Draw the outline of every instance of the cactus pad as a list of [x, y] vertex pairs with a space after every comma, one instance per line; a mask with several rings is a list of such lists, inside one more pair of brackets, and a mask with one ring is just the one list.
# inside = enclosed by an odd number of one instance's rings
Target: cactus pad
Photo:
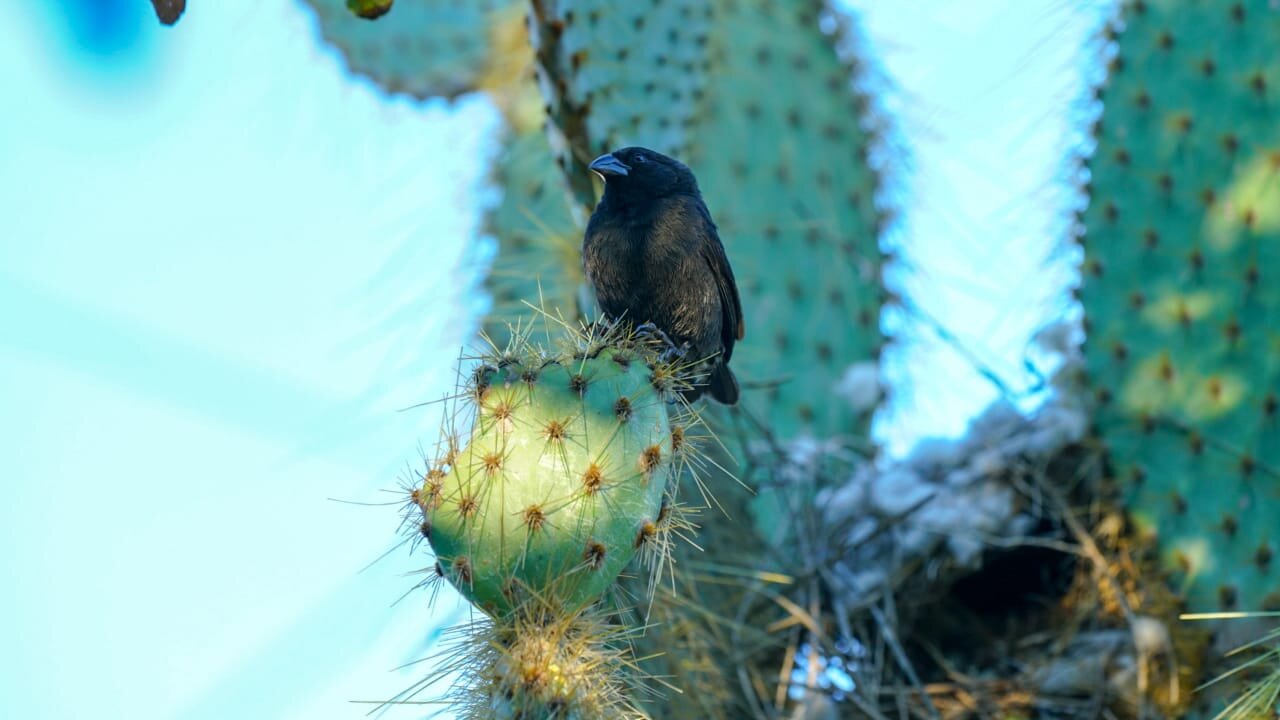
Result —
[[848, 365], [876, 358], [882, 341], [878, 317], [883, 300], [878, 240], [883, 218], [876, 205], [880, 176], [868, 165], [872, 138], [868, 100], [854, 87], [855, 69], [840, 56], [845, 34], [823, 32], [822, 3], [717, 2], [663, 2], [634, 13], [602, 11], [593, 0], [545, 0], [535, 3], [533, 36], [554, 132], [565, 141], [570, 186], [585, 209], [597, 199], [586, 165], [597, 152], [622, 145], [642, 145], [674, 154], [694, 169], [742, 289], [747, 334], [733, 360], [740, 379], [769, 387], [743, 396], [787, 436], [806, 428], [818, 434], [853, 432], [867, 424], [844, 403], [831, 401], [831, 391]]
[[1098, 403], [1097, 430], [1107, 445], [1138, 530], [1156, 539], [1167, 568], [1192, 609], [1259, 609], [1280, 605], [1280, 568], [1272, 557], [1280, 547], [1280, 339], [1275, 330], [1280, 308], [1280, 154], [1280, 13], [1271, 2], [1131, 2], [1125, 6], [1117, 51], [1102, 89], [1103, 113], [1094, 130], [1097, 146], [1088, 164], [1089, 204], [1083, 215], [1085, 259], [1081, 290], [1087, 325], [1086, 363]]
[[423, 529], [437, 555], [441, 572], [463, 594], [492, 615], [502, 615], [533, 599], [576, 609], [592, 602], [609, 586], [647, 538], [646, 530], [658, 523], [675, 450], [665, 392], [655, 388], [654, 376], [664, 376], [633, 349], [610, 347], [592, 357], [513, 360], [479, 366], [465, 392], [475, 414], [474, 428], [466, 445], [428, 473], [416, 496], [425, 518]]
[[853, 85], [856, 69], [839, 57], [836, 47], [846, 36], [820, 30], [819, 3], [719, 2], [709, 43], [710, 81], [692, 136], [692, 148], [687, 161], [696, 173], [724, 241], [741, 289], [748, 334], [734, 356], [734, 368], [745, 383], [765, 383], [770, 389], [743, 394], [784, 438], [806, 429], [820, 436], [866, 432], [868, 416], [855, 416], [848, 404], [832, 400], [832, 391], [849, 365], [877, 358], [883, 340], [879, 326], [880, 309], [885, 299], [880, 274], [882, 258], [878, 243], [883, 218], [876, 206], [880, 177], [869, 164], [871, 115], [867, 99]]
[[534, 30], [531, 34], [539, 60], [540, 78], [551, 118], [555, 144], [581, 203], [589, 208], [596, 201], [586, 166], [595, 156], [625, 145], [644, 145], [665, 154], [680, 155], [688, 151], [687, 129], [694, 121], [707, 77], [705, 65], [712, 4], [695, 0], [677, 0], [629, 5], [603, 0], [534, 0], [531, 18]]
[[484, 215], [484, 232], [497, 239], [498, 251], [486, 283], [493, 299], [493, 306], [485, 320], [484, 330], [496, 346], [502, 347], [510, 340], [509, 325], [530, 313], [529, 303], [552, 315], [572, 320], [579, 314], [579, 290], [584, 278], [580, 258], [581, 230], [572, 218], [563, 175], [556, 166], [542, 129], [536, 128], [525, 131], [510, 131], [495, 162], [491, 181], [502, 192], [501, 199]]
[[359, 0], [350, 4], [345, 0], [306, 0], [317, 13], [324, 40], [339, 48], [353, 74], [369, 77], [388, 93], [404, 93], [422, 99], [433, 97], [453, 98], [476, 87], [490, 61], [490, 39], [496, 15], [513, 3], [507, 0], [395, 0], [394, 11], [372, 22], [360, 18], [374, 18], [390, 9], [391, 3], [386, 0]]

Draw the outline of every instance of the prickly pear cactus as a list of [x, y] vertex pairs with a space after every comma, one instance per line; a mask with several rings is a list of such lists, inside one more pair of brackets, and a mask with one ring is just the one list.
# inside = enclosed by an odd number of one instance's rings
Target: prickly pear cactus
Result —
[[509, 132], [494, 162], [492, 180], [502, 197], [484, 216], [484, 232], [497, 240], [498, 251], [486, 281], [494, 303], [484, 322], [484, 331], [495, 345], [501, 347], [511, 340], [510, 328], [531, 315], [530, 304], [555, 317], [558, 312], [570, 323], [579, 315], [579, 295], [584, 277], [580, 261], [581, 229], [573, 219], [562, 173], [558, 170], [542, 129], [537, 127], [530, 130]]
[[632, 347], [596, 347], [597, 354], [495, 358], [496, 362], [479, 365], [465, 390], [464, 403], [474, 409], [474, 427], [464, 447], [448, 454], [427, 475], [414, 497], [423, 514], [422, 530], [436, 553], [441, 573], [465, 596], [493, 616], [508, 613], [534, 599], [570, 609], [581, 608], [597, 599], [656, 531], [677, 443], [668, 414], [667, 392], [674, 381], [669, 368], [652, 364]]
[[[488, 282], [496, 301], [485, 329], [499, 347], [514, 337], [502, 329], [534, 304], [569, 319], [587, 310], [581, 286], [580, 229], [599, 192], [585, 166], [597, 154], [622, 145], [641, 144], [675, 155], [694, 167], [728, 249], [745, 302], [749, 334], [733, 359], [750, 409], [779, 435], [865, 435], [870, 411], [832, 400], [832, 391], [850, 364], [875, 362], [882, 340], [879, 329], [882, 214], [876, 204], [880, 176], [871, 168], [874, 116], [856, 83], [859, 70], [843, 58], [853, 49], [841, 16], [817, 1], [661, 0], [636, 9], [594, 0], [530, 0], [530, 34], [538, 59], [540, 102], [527, 103], [520, 42], [510, 16], [485, 16], [484, 42], [495, 51], [471, 76], [437, 63], [416, 95], [446, 95], [481, 87], [498, 103], [508, 128], [492, 178], [503, 194], [483, 223], [500, 247]], [[735, 667], [749, 664], [752, 678], [777, 676], [783, 647], [765, 630], [727, 632], [728, 626], [768, 627], [774, 607], [743, 612], [746, 589], [698, 582], [693, 558], [678, 556], [668, 564], [672, 586], [657, 594], [636, 576], [613, 582], [639, 543], [642, 555], [665, 533], [692, 533], [661, 500], [681, 439], [660, 401], [625, 423], [617, 416], [618, 397], [627, 396], [633, 409], [644, 385], [640, 362], [623, 369], [605, 352], [588, 360], [565, 355], [554, 361], [499, 357], [474, 380], [476, 428], [463, 449], [448, 453], [414, 493], [438, 560], [438, 572], [504, 626], [549, 597], [560, 607], [548, 620], [590, 603], [611, 587], [623, 598], [648, 598], [634, 625], [648, 632], [629, 641], [642, 659], [613, 658], [598, 665], [626, 677], [653, 671], [684, 692], [635, 700], [656, 716], [738, 718], [757, 707], [732, 677]], [[480, 644], [501, 651], [484, 673], [494, 680], [475, 716], [544, 716], [573, 705], [559, 690], [585, 686], [559, 672], [569, 666], [553, 658], [578, 657], [564, 635], [542, 644], [536, 622]], [[697, 562], [748, 572], [762, 564], [758, 528], [785, 535], [784, 513], [762, 502], [755, 527], [747, 519], [748, 494], [722, 475], [705, 503], [724, 507], [700, 529], [715, 553]], [[570, 371], [581, 364], [605, 379], [576, 396]], [[547, 423], [558, 419], [582, 441], [553, 449]], [[685, 464], [690, 469], [746, 467], [723, 457]], [[397, 0], [394, 11], [378, 22], [405, 26], [406, 0]], [[646, 471], [644, 458], [651, 448], [663, 467]], [[598, 476], [617, 482], [592, 494]], [[530, 367], [541, 370], [532, 385], [522, 378]], [[583, 718], [603, 715], [579, 702]], [[544, 104], [551, 127], [542, 133]]]
[[1280, 568], [1272, 558], [1280, 545], [1280, 337], [1275, 331], [1280, 312], [1280, 58], [1280, 9], [1267, 0], [1129, 3], [1123, 9], [1123, 26], [1105, 85], [1099, 92], [1104, 109], [1095, 129], [1096, 149], [1088, 163], [1088, 206], [1083, 215], [1084, 268], [1080, 294], [1087, 322], [1086, 366], [1098, 403], [1097, 430], [1107, 445], [1131, 514], [1141, 532], [1156, 538], [1164, 560], [1192, 609], [1259, 609], [1280, 606]]
[[[643, 144], [655, 150], [678, 157], [686, 154], [689, 146], [688, 129], [694, 122], [705, 92], [707, 47], [714, 4], [697, 0], [676, 0], [627, 6], [605, 0], [531, 0], [532, 37], [539, 56], [539, 75], [550, 118], [553, 143], [579, 202], [588, 209], [598, 199], [587, 166], [594, 157], [627, 144]], [[628, 140], [641, 137], [643, 143]]]
[[843, 32], [829, 34], [820, 29], [822, 14], [838, 29], [845, 19], [816, 2], [717, 2], [708, 48], [709, 78], [692, 135], [688, 162], [695, 169], [738, 276], [748, 331], [732, 362], [743, 381], [768, 387], [745, 395], [783, 438], [808, 430], [819, 436], [865, 433], [870, 413], [855, 413], [847, 403], [832, 400], [832, 390], [849, 364], [877, 359], [883, 340], [878, 321], [885, 295], [880, 276], [882, 257], [878, 243], [884, 219], [876, 204], [880, 178], [869, 162], [874, 119], [865, 96], [853, 86], [858, 69], [840, 57], [852, 38]]
[[527, 720], [533, 718], [563, 718], [567, 720], [587, 720], [642, 717], [630, 698], [639, 693], [639, 679], [629, 672], [627, 642], [633, 632], [607, 623], [599, 611], [566, 612], [533, 605], [523, 607], [513, 616], [499, 620], [470, 639], [468, 664], [473, 673], [469, 686], [460, 691], [453, 709], [469, 720]]
[[546, 139], [544, 105], [534, 81], [533, 53], [527, 38], [525, 4], [517, 0], [462, 1], [458, 0], [398, 0], [394, 13], [371, 23], [354, 20], [338, 0], [309, 0], [318, 14], [325, 37], [344, 52], [353, 73], [369, 76], [387, 92], [404, 92], [417, 97], [451, 97], [473, 90], [483, 91], [497, 106], [505, 122], [502, 144], [493, 161], [489, 179], [500, 197], [483, 214], [483, 234], [495, 239], [499, 248], [486, 282], [494, 303], [482, 328], [498, 347], [510, 341], [509, 326], [530, 315], [530, 304], [571, 320], [582, 310], [579, 295], [582, 276], [579, 252], [581, 229], [571, 214], [565, 180]]
[[823, 17], [837, 29], [843, 20], [816, 2], [664, 2], [631, 11], [607, 12], [597, 0], [536, 0], [532, 32], [555, 137], [561, 138], [571, 188], [586, 209], [597, 197], [586, 165], [597, 152], [624, 145], [644, 145], [679, 156], [693, 169], [725, 243], [743, 295], [748, 332], [733, 361], [742, 381], [766, 388], [745, 393], [749, 403], [784, 437], [806, 429], [820, 435], [858, 432], [868, 418], [854, 416], [846, 403], [830, 402], [830, 393], [846, 366], [877, 357], [880, 348], [879, 311], [883, 301], [878, 240], [884, 220], [876, 205], [879, 177], [869, 164], [871, 115], [866, 99], [854, 86], [855, 68], [841, 58], [848, 35], [822, 31]]
[[508, 0], [395, 0], [394, 12], [388, 0], [306, 0], [316, 12], [325, 40], [339, 49], [353, 73], [370, 78], [387, 92], [407, 94], [422, 99], [436, 97], [452, 98], [474, 89], [483, 77], [491, 55], [490, 37], [500, 13], [514, 3]]

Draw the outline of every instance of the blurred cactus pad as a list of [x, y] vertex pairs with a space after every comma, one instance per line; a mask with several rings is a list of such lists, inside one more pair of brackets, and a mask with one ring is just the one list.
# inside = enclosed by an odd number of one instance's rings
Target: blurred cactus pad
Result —
[[490, 56], [490, 35], [494, 30], [500, 10], [511, 5], [497, 0], [396, 0], [393, 6], [389, 0], [308, 0], [318, 17], [324, 38], [340, 51], [352, 72], [369, 78], [389, 93], [403, 93], [420, 98], [438, 97], [451, 98], [475, 89], [484, 75]]
[[1280, 570], [1272, 559], [1280, 544], [1280, 277], [1280, 10], [1272, 2], [1127, 2], [1115, 34], [1107, 80], [1098, 90], [1103, 110], [1093, 129], [1097, 147], [1088, 163], [1088, 206], [1083, 215], [1084, 268], [1080, 296], [1085, 309], [1087, 370], [1097, 401], [1096, 429], [1109, 448], [1114, 470], [1139, 531], [1158, 541], [1163, 561], [1192, 610], [1280, 608]]

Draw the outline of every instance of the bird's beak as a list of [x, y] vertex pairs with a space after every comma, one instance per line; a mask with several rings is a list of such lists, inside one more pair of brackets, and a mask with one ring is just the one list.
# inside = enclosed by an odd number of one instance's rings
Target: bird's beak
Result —
[[606, 154], [598, 157], [590, 163], [589, 169], [595, 172], [606, 180], [611, 176], [626, 176], [631, 168], [611, 154]]

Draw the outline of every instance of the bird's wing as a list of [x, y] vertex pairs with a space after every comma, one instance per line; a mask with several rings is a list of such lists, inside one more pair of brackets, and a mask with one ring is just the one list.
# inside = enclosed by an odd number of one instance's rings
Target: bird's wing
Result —
[[714, 224], [711, 220], [707, 211], [703, 209], [708, 235], [702, 244], [702, 253], [709, 266], [715, 279], [721, 302], [722, 312], [722, 338], [725, 350], [723, 359], [727, 362], [730, 358], [735, 340], [741, 340], [745, 334], [745, 327], [740, 298], [734, 275]]

